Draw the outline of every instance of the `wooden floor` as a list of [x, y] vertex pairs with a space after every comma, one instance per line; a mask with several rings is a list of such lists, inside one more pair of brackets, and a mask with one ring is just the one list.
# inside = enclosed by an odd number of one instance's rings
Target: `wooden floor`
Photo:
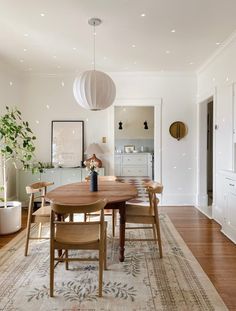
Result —
[[[236, 311], [236, 245], [224, 236], [220, 231], [220, 226], [214, 221], [210, 220], [193, 207], [186, 206], [184, 207], [162, 207], [161, 211], [168, 214], [176, 228], [201, 265], [206, 274], [207, 274], [226, 304], [230, 311]], [[18, 234], [13, 235], [0, 237], [0, 248], [6, 244]], [[26, 224], [26, 214], [24, 211], [23, 216], [23, 229]]]

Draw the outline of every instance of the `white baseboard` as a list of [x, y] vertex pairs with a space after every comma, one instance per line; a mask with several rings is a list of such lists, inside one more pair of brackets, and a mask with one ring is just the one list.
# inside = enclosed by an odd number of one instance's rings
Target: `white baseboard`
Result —
[[195, 209], [196, 208], [202, 213], [210, 219], [212, 219], [212, 206], [201, 206], [195, 205]]
[[166, 206], [174, 206], [191, 205], [195, 205], [195, 195], [191, 194], [163, 194], [162, 196], [161, 205]]

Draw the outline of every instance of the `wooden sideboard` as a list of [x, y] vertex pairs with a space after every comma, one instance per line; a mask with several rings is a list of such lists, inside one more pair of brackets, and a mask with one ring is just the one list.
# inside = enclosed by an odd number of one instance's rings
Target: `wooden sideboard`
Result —
[[[34, 174], [30, 171], [21, 170], [17, 170], [16, 178], [17, 200], [21, 201], [23, 206], [26, 206], [28, 203], [28, 196], [25, 189], [26, 186], [35, 182], [42, 181], [54, 182], [53, 186], [49, 187], [49, 191], [59, 186], [60, 186], [72, 183], [79, 182], [83, 181], [88, 174], [88, 171], [84, 168], [53, 168], [51, 169], [45, 169], [43, 173], [38, 173]], [[99, 175], [104, 175], [104, 168], [99, 168]]]

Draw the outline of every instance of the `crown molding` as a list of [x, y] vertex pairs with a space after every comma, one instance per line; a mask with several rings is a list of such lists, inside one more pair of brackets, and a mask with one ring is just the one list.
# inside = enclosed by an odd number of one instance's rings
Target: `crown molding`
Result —
[[222, 43], [216, 51], [210, 56], [196, 72], [198, 74], [199, 74], [205, 70], [207, 66], [208, 66], [224, 51], [236, 38], [236, 29], [226, 40], [222, 42]]

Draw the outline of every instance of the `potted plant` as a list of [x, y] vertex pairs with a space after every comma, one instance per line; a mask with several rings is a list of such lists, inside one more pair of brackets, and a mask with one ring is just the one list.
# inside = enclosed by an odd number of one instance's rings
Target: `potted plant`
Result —
[[0, 234], [9, 234], [18, 231], [21, 227], [21, 202], [7, 200], [8, 173], [9, 165], [13, 164], [17, 167], [21, 167], [25, 169], [32, 169], [33, 172], [41, 169], [41, 165], [40, 161], [37, 165], [33, 165], [34, 153], [35, 149], [34, 142], [36, 138], [33, 134], [28, 122], [22, 120], [21, 113], [17, 108], [12, 108], [6, 107], [6, 113], [0, 117], [0, 151], [2, 176], [3, 184], [2, 188], [3, 194], [3, 202], [0, 202]]

